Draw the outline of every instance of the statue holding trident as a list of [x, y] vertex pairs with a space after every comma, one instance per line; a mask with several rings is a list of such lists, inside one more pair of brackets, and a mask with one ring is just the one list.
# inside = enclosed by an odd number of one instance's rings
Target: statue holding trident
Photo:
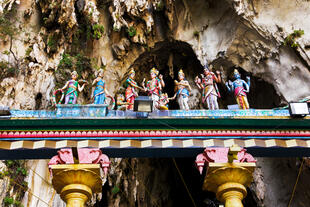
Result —
[[220, 99], [220, 94], [216, 84], [221, 82], [221, 75], [220, 71], [216, 71], [216, 76], [212, 71], [211, 73], [212, 68], [212, 65], [210, 65], [210, 71], [209, 69], [207, 65], [206, 65], [204, 69], [203, 75], [202, 73], [201, 75], [202, 79], [201, 79], [197, 76], [196, 75], [195, 82], [198, 88], [202, 90], [202, 103], [204, 104], [206, 103], [209, 110], [214, 110], [219, 109], [218, 103], [217, 100], [218, 96]]
[[240, 74], [237, 69], [235, 69], [233, 75], [235, 79], [232, 83], [229, 79], [229, 81], [225, 83], [228, 89], [228, 91], [233, 92], [240, 109], [249, 109], [249, 104], [247, 98], [247, 94], [245, 93], [248, 93], [250, 88], [250, 77], [248, 76], [246, 77], [247, 81], [242, 80]]

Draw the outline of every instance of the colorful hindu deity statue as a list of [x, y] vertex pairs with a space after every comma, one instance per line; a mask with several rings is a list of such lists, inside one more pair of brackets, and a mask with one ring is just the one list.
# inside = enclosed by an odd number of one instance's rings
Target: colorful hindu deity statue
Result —
[[[71, 73], [72, 79], [68, 81], [67, 82], [65, 85], [61, 90], [62, 91], [68, 88], [68, 89], [65, 94], [65, 104], [76, 104], [77, 99], [78, 95], [78, 91], [81, 92], [84, 88], [87, 83], [87, 81], [83, 80], [76, 81], [76, 80], [78, 77], [78, 73], [75, 71], [74, 71]], [[83, 84], [81, 87], [80, 84]]]
[[126, 102], [125, 99], [124, 95], [122, 94], [118, 94], [117, 97], [117, 110], [123, 110], [123, 111], [127, 109], [129, 105], [133, 105], [133, 103]]
[[175, 99], [177, 96], [177, 99], [179, 106], [181, 110], [189, 110], [189, 109], [188, 101], [189, 93], [191, 90], [191, 88], [187, 80], [185, 80], [185, 76], [182, 69], [178, 72], [178, 75], [179, 81], [175, 80], [175, 83], [177, 91], [175, 95], [171, 98], [168, 99], [172, 100]]
[[159, 100], [156, 105], [156, 107], [160, 110], [166, 110], [170, 109], [167, 107], [169, 107], [168, 105], [169, 101], [168, 94], [166, 93], [161, 93]]
[[132, 69], [129, 73], [129, 75], [127, 79], [126, 80], [125, 86], [126, 88], [125, 94], [126, 102], [131, 103], [127, 105], [127, 110], [133, 110], [133, 106], [135, 98], [138, 96], [136, 89], [139, 89], [144, 90], [144, 88], [140, 87], [134, 79], [135, 77], [135, 71]]
[[248, 93], [250, 88], [250, 77], [248, 76], [246, 77], [247, 81], [242, 80], [240, 74], [237, 69], [235, 69], [233, 75], [235, 79], [232, 83], [231, 81], [225, 83], [229, 91], [234, 93], [234, 95], [238, 104], [240, 109], [249, 109], [249, 104], [247, 98], [247, 94], [245, 93]]
[[146, 91], [153, 101], [153, 110], [154, 110], [159, 107], [158, 106], [157, 104], [160, 98], [160, 95], [162, 92], [163, 87], [165, 87], [165, 82], [164, 84], [163, 76], [161, 75], [158, 76], [159, 72], [157, 69], [153, 68], [150, 71], [151, 80], [147, 81], [147, 85], [145, 88], [145, 83], [144, 85], [145, 79], [143, 81], [142, 85], [145, 91]]
[[202, 90], [202, 102], [203, 104], [207, 104], [207, 108], [210, 110], [214, 110], [219, 109], [217, 98], [220, 97], [220, 94], [216, 84], [221, 82], [221, 73], [217, 70], [215, 75], [212, 71], [211, 73], [212, 68], [212, 64], [210, 67], [210, 71], [209, 69], [207, 65], [206, 65], [204, 69], [203, 75], [202, 73], [201, 75], [201, 79], [197, 76], [196, 75], [195, 82], [196, 84], [199, 89]]
[[94, 80], [92, 84], [93, 86], [96, 85], [96, 87], [93, 94], [94, 104], [104, 104], [105, 102], [106, 96], [110, 96], [105, 86], [105, 82], [103, 78], [104, 77], [104, 73], [103, 69], [100, 69], [98, 72], [97, 78]]

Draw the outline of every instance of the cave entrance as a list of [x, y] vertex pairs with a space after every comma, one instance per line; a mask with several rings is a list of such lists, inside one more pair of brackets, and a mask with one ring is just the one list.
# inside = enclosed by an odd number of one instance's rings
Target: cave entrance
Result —
[[[198, 90], [195, 86], [194, 82], [194, 78], [199, 75], [203, 71], [203, 67], [197, 57], [190, 45], [187, 43], [179, 41], [166, 41], [155, 44], [153, 49], [146, 48], [146, 51], [137, 58], [131, 67], [135, 69], [136, 73], [136, 80], [140, 86], [145, 77], [146, 81], [150, 79], [150, 69], [154, 67], [159, 70], [159, 74], [162, 74], [165, 83], [165, 87], [163, 88], [163, 92], [168, 94], [169, 97], [173, 97], [175, 93], [175, 87], [174, 80], [178, 80], [178, 73], [181, 68], [185, 74], [185, 78], [188, 80], [194, 91]], [[169, 103], [169, 109], [180, 109], [175, 99]], [[192, 102], [191, 108], [199, 108], [199, 96], [196, 101]], [[195, 92], [190, 94], [193, 96], [198, 93]]]
[[[173, 97], [176, 91], [174, 80], [178, 80], [178, 73], [181, 68], [185, 75], [186, 80], [188, 80], [192, 88], [189, 99], [189, 105], [191, 109], [199, 109], [203, 108], [201, 101], [201, 92], [196, 86], [194, 81], [195, 77], [203, 73], [203, 66], [198, 59], [194, 51], [188, 43], [180, 41], [164, 41], [155, 44], [154, 48], [145, 48], [146, 51], [140, 55], [130, 67], [135, 69], [136, 73], [136, 80], [139, 86], [143, 80], [143, 79], [150, 80], [150, 69], [154, 67], [159, 70], [159, 73], [162, 74], [166, 85], [163, 89], [163, 92], [168, 94], [169, 97]], [[273, 85], [263, 80], [262, 78], [256, 77], [247, 72], [242, 68], [237, 68], [241, 75], [241, 78], [245, 80], [245, 77], [249, 75], [251, 78], [250, 94], [249, 92], [248, 97], [250, 108], [259, 109], [269, 109], [279, 107], [283, 99], [276, 91]], [[229, 81], [225, 79], [235, 80], [232, 78], [233, 71], [236, 67], [229, 61], [225, 59], [217, 59], [209, 63], [213, 65], [213, 72], [223, 66], [223, 72], [224, 81]], [[224, 83], [216, 84], [222, 97], [218, 99], [220, 109], [227, 109], [227, 105], [236, 104], [233, 94], [228, 92], [227, 88]], [[169, 110], [179, 109], [176, 99], [169, 102]], [[140, 91], [139, 95], [148, 95], [145, 93]]]

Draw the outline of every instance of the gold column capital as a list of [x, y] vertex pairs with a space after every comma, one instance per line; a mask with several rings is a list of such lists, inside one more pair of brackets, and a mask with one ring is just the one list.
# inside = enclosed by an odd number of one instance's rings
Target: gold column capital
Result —
[[91, 198], [93, 193], [101, 192], [102, 188], [102, 180], [101, 178], [103, 174], [99, 164], [62, 164], [60, 165], [51, 165], [50, 168], [52, 172], [53, 176], [52, 183], [57, 193], [59, 193], [61, 197], [66, 203], [68, 207], [84, 207], [85, 203]]
[[256, 164], [254, 163], [209, 163], [208, 172], [205, 178], [203, 186], [203, 190], [210, 191], [215, 193], [218, 200], [225, 203], [225, 207], [243, 207], [242, 200], [246, 197], [247, 193], [246, 187], [250, 185], [253, 179], [252, 174], [255, 168]]
[[199, 154], [196, 159], [196, 164], [201, 174], [204, 166], [207, 165], [207, 172], [204, 181], [203, 186], [203, 190], [210, 191], [216, 193], [216, 198], [221, 202], [225, 203], [225, 207], [243, 207], [242, 201], [245, 196], [246, 198], [247, 192], [246, 188], [250, 185], [253, 179], [252, 175], [256, 166], [256, 160], [249, 154], [245, 152], [246, 150], [241, 148], [234, 144], [231, 148], [206, 148], [203, 154]]

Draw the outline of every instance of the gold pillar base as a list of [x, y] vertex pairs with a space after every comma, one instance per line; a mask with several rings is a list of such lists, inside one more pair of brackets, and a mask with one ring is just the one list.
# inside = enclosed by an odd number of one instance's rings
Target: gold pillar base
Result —
[[84, 207], [85, 203], [91, 198], [93, 193], [101, 192], [102, 186], [101, 173], [100, 169], [101, 169], [99, 164], [75, 164], [69, 165], [65, 164], [63, 165], [51, 165], [50, 167], [52, 171], [53, 175], [52, 183], [57, 193], [59, 193], [61, 197], [66, 203], [68, 207]]

